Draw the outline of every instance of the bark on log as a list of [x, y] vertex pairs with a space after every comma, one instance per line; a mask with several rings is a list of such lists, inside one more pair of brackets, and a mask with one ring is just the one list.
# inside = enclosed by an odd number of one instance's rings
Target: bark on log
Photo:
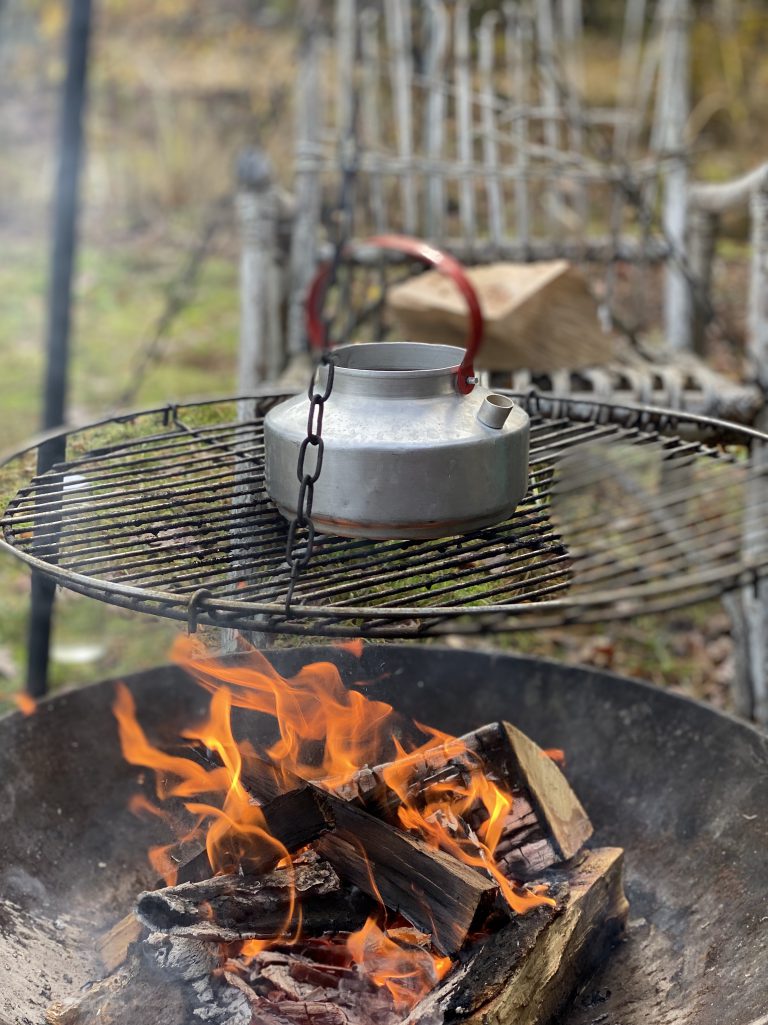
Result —
[[[229, 943], [247, 939], [266, 939], [295, 931], [300, 923], [303, 932], [308, 935], [356, 930], [363, 925], [375, 906], [367, 897], [344, 886], [331, 865], [316, 858], [308, 858], [295, 865], [294, 869], [279, 868], [259, 876], [223, 875], [206, 880], [142, 893], [138, 899], [136, 913], [140, 922], [148, 928], [175, 935], [193, 936], [197, 939]], [[293, 893], [296, 899], [292, 910], [291, 903]]]
[[[622, 889], [623, 851], [602, 849], [586, 853], [582, 861], [558, 871], [559, 908], [542, 908], [514, 920], [496, 934], [481, 940], [447, 978], [416, 1006], [401, 1025], [412, 1025], [447, 1021], [478, 1025], [546, 1025], [561, 1011], [580, 982], [591, 973], [622, 934], [628, 908]], [[387, 1016], [385, 990], [371, 996], [369, 987], [356, 985], [350, 969], [308, 960], [297, 949], [295, 953], [265, 952], [251, 965], [252, 981], [268, 980], [273, 995], [268, 999], [239, 976], [226, 972], [224, 982], [249, 1004], [255, 1019], [267, 1025], [342, 1025], [372, 1021], [398, 1022], [400, 1015]], [[134, 953], [125, 968], [75, 1000], [51, 1007], [45, 1019], [52, 1025], [131, 1025], [141, 1021], [162, 1020], [165, 1025], [185, 1025], [196, 999], [204, 1000], [207, 1013], [213, 1005], [224, 1006], [223, 994], [212, 991], [204, 998], [195, 996], [189, 980], [206, 977], [212, 967], [208, 961], [169, 955], [161, 965], [156, 955]], [[373, 1017], [365, 1002], [378, 997], [381, 1003]], [[155, 936], [161, 945], [178, 944], [180, 939]], [[305, 985], [317, 987], [315, 1000], [309, 999]]]
[[544, 1025], [560, 1012], [580, 982], [593, 971], [624, 932], [628, 906], [623, 890], [623, 851], [614, 847], [586, 852], [582, 862], [559, 873], [564, 891], [557, 912], [542, 908], [514, 920], [496, 934], [482, 942], [462, 966], [453, 971], [442, 984], [417, 1005], [402, 1025], [414, 1025], [430, 1015], [444, 1015], [446, 1020], [474, 1025]]
[[[287, 785], [298, 783], [295, 793], [310, 791], [327, 824], [333, 821], [335, 830], [320, 837], [315, 847], [337, 870], [342, 878], [351, 882], [375, 900], [382, 899], [387, 907], [400, 913], [418, 928], [432, 931], [436, 948], [444, 953], [452, 953], [460, 949], [471, 927], [486, 916], [495, 902], [498, 890], [496, 885], [476, 871], [397, 828], [317, 786], [294, 777], [287, 777]], [[250, 773], [241, 776], [241, 783], [247, 792], [257, 796], [261, 781]], [[323, 841], [328, 837], [333, 837], [326, 846]]]

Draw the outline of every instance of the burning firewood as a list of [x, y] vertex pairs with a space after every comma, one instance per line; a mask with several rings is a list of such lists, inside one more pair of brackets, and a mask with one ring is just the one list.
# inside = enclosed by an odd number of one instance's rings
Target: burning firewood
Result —
[[[495, 723], [484, 726], [461, 737], [391, 762], [360, 770], [338, 790], [341, 796], [358, 802], [374, 814], [395, 822], [406, 797], [409, 805], [426, 801], [431, 788], [452, 784], [469, 787], [473, 773], [483, 766], [491, 779], [500, 782], [514, 796], [513, 804], [503, 823], [495, 851], [506, 875], [520, 880], [538, 875], [550, 866], [573, 857], [592, 835], [592, 826], [584, 809], [558, 766], [533, 742], [509, 723]], [[478, 820], [470, 818], [469, 824], [475, 826]]]
[[231, 943], [248, 939], [266, 939], [283, 934], [292, 935], [301, 927], [302, 933], [311, 936], [320, 933], [350, 931], [361, 928], [375, 907], [361, 892], [344, 886], [330, 864], [312, 855], [305, 855], [290, 868], [278, 868], [257, 876], [222, 875], [198, 883], [188, 883], [139, 894], [136, 911], [138, 919], [148, 929], [176, 935], [187, 935], [201, 940]]
[[[276, 795], [261, 808], [268, 832], [288, 852], [297, 851], [318, 837], [333, 824], [323, 793], [297, 779], [295, 789]], [[114, 971], [125, 959], [129, 946], [140, 937], [140, 925], [132, 911], [114, 925], [101, 939], [99, 947], [100, 959], [108, 971]], [[232, 870], [244, 867], [252, 873], [268, 871], [281, 859], [283, 852], [275, 845], [253, 845], [249, 855], [231, 866]], [[201, 848], [178, 868], [177, 882], [185, 883], [203, 882], [213, 874], [203, 840], [199, 842]], [[160, 879], [152, 890], [162, 890], [165, 886], [165, 881]], [[269, 766], [270, 772], [267, 778], [272, 779], [273, 772]]]
[[[181, 977], [194, 990], [195, 1016], [231, 1025], [230, 1004], [235, 1001], [237, 1025], [397, 1025], [404, 1020], [425, 1023], [519, 1019], [529, 1025], [542, 1025], [578, 980], [591, 955], [616, 935], [624, 914], [620, 851], [579, 854], [593, 827], [559, 768], [539, 747], [507, 723], [493, 723], [458, 739], [439, 734], [409, 754], [396, 738], [418, 735], [390, 706], [344, 687], [333, 666], [323, 663], [305, 667], [293, 680], [284, 679], [256, 652], [246, 670], [192, 657], [185, 663], [212, 694], [208, 719], [184, 731], [192, 746], [174, 754], [153, 746], [144, 733], [127, 688], [119, 689], [115, 709], [124, 752], [131, 765], [154, 768], [157, 796], [182, 798], [188, 811], [209, 826], [206, 841], [211, 878], [198, 878], [206, 868], [202, 854], [181, 873], [195, 880], [143, 893], [137, 915], [150, 934], [132, 948], [122, 975], [139, 987], [138, 958], [167, 973], [173, 987]], [[275, 716], [280, 738], [259, 750], [234, 736], [230, 714], [232, 707]], [[391, 743], [397, 758], [376, 765], [383, 743]], [[530, 982], [544, 978], [551, 993], [540, 999]], [[510, 969], [526, 1007], [507, 989]]]
[[454, 953], [460, 949], [473, 925], [481, 924], [494, 905], [498, 892], [497, 885], [469, 866], [338, 798], [331, 798], [331, 804], [337, 828], [319, 840], [316, 845], [321, 854], [330, 861], [341, 875], [392, 910], [399, 912], [414, 925], [431, 933], [434, 946], [443, 953]]
[[[496, 900], [498, 887], [475, 870], [360, 808], [320, 788], [288, 776], [288, 785], [297, 787], [263, 807], [270, 828], [277, 818], [273, 813], [274, 806], [294, 795], [317, 810], [315, 824], [323, 833], [316, 845], [318, 850], [336, 869], [342, 878], [348, 880], [376, 900], [382, 900], [386, 907], [399, 912], [417, 927], [430, 931], [437, 949], [449, 954], [460, 949], [468, 932], [490, 912]], [[242, 775], [241, 784], [246, 792], [257, 794], [262, 773]]]
[[[531, 741], [508, 723], [497, 723], [480, 728], [453, 742], [359, 772], [338, 791], [345, 801], [282, 770], [281, 783], [292, 788], [275, 796], [279, 778], [273, 765], [251, 758], [251, 771], [242, 777], [242, 786], [256, 799], [271, 798], [261, 807], [270, 833], [292, 851], [334, 829], [317, 847], [346, 879], [402, 914], [417, 927], [432, 932], [436, 948], [447, 954], [460, 949], [469, 930], [491, 909], [498, 889], [469, 867], [391, 826], [403, 804], [403, 790], [414, 803], [430, 794], [430, 788], [458, 782], [467, 785], [472, 774], [482, 765], [514, 793], [514, 802], [503, 823], [495, 853], [503, 873], [511, 878], [524, 879], [537, 875], [550, 866], [575, 855], [591, 832], [591, 825], [581, 805], [559, 768]], [[114, 965], [137, 935], [136, 928], [123, 927], [112, 931], [101, 952]], [[243, 866], [249, 874], [268, 869], [278, 861], [274, 851], [266, 851]], [[191, 752], [196, 759], [210, 766], [211, 759], [198, 751]], [[145, 909], [151, 905], [151, 896], [142, 896]], [[367, 813], [366, 809], [384, 816], [388, 822]], [[226, 922], [216, 923], [226, 931]], [[261, 909], [254, 903], [256, 917]]]
[[[195, 1002], [211, 1021], [242, 1020], [233, 1013], [244, 1005], [250, 1009], [251, 1021], [266, 1025], [423, 1025], [451, 1020], [473, 1025], [514, 1020], [515, 1025], [546, 1025], [558, 1013], [580, 981], [595, 969], [622, 933], [628, 910], [622, 887], [623, 855], [619, 849], [601, 849], [588, 852], [579, 863], [556, 871], [552, 881], [558, 907], [543, 907], [526, 916], [513, 918], [502, 930], [475, 941], [465, 952], [460, 964], [408, 1011], [398, 1010], [385, 988], [375, 989], [348, 963], [341, 965], [312, 960], [314, 949], [309, 941], [281, 951], [266, 951], [247, 963], [235, 963], [208, 983], [201, 974], [216, 962], [215, 945], [190, 939], [190, 946], [202, 948], [198, 956], [168, 946], [180, 940], [157, 935], [144, 954], [134, 953], [124, 968], [74, 1001], [51, 1008], [46, 1018], [51, 1025], [130, 1025], [147, 1020], [147, 1008], [162, 1009], [162, 1025], [189, 1025]], [[327, 957], [334, 947], [325, 941], [315, 950]]]
[[556, 914], [537, 912], [516, 920], [477, 946], [461, 965], [417, 1005], [402, 1025], [421, 1025], [432, 1014], [440, 1020], [459, 1020], [469, 1025], [485, 1025], [492, 1022], [513, 1022], [517, 1025], [545, 1025], [562, 1009], [579, 982], [598, 966], [625, 929], [628, 906], [623, 890], [623, 851], [616, 848], [603, 848], [587, 852], [580, 864], [559, 872], [561, 893]]

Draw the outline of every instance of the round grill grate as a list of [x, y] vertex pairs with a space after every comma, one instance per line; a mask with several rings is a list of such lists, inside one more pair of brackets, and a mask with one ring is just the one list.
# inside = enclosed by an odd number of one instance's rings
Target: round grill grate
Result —
[[508, 630], [626, 617], [702, 600], [755, 579], [768, 564], [768, 509], [758, 453], [766, 439], [751, 430], [685, 414], [535, 396], [516, 396], [533, 417], [529, 494], [509, 521], [462, 537], [418, 542], [377, 542], [322, 536], [286, 610], [289, 571], [284, 557], [287, 526], [265, 495], [263, 468], [263, 416], [283, 395], [265, 392], [249, 398], [179, 405], [120, 417], [56, 436], [63, 457], [44, 473], [31, 474], [38, 447], [14, 455], [3, 465], [6, 488], [14, 492], [1, 519], [3, 546], [70, 589], [114, 604], [180, 620], [259, 631], [340, 636], [398, 637]]

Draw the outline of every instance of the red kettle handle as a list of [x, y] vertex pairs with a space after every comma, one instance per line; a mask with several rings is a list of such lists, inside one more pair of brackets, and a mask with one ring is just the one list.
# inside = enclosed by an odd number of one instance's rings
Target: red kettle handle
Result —
[[[465, 352], [458, 371], [457, 388], [462, 395], [471, 392], [475, 384], [474, 359], [481, 345], [483, 336], [483, 317], [477, 293], [460, 262], [450, 255], [423, 240], [399, 234], [384, 234], [362, 241], [360, 245], [377, 247], [400, 252], [416, 258], [451, 279], [465, 298], [469, 311], [469, 328]], [[308, 337], [312, 348], [323, 349], [326, 345], [325, 329], [320, 313], [321, 304], [331, 267], [329, 262], [319, 268], [309, 288], [306, 305]]]

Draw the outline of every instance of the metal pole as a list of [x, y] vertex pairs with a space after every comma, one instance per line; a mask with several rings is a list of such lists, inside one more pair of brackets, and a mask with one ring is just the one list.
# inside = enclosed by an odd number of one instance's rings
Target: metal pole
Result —
[[[71, 287], [76, 254], [80, 175], [83, 147], [83, 117], [86, 99], [89, 44], [92, 18], [92, 0], [70, 0], [70, 14], [67, 41], [67, 70], [60, 115], [59, 158], [55, 196], [54, 227], [50, 269], [44, 396], [43, 429], [51, 429], [65, 422], [71, 312]], [[48, 663], [55, 583], [33, 571], [32, 578], [31, 611], [28, 639], [27, 691], [34, 696], [40, 696], [47, 691]], [[44, 473], [65, 456], [66, 439], [57, 439], [40, 446], [37, 473]]]

